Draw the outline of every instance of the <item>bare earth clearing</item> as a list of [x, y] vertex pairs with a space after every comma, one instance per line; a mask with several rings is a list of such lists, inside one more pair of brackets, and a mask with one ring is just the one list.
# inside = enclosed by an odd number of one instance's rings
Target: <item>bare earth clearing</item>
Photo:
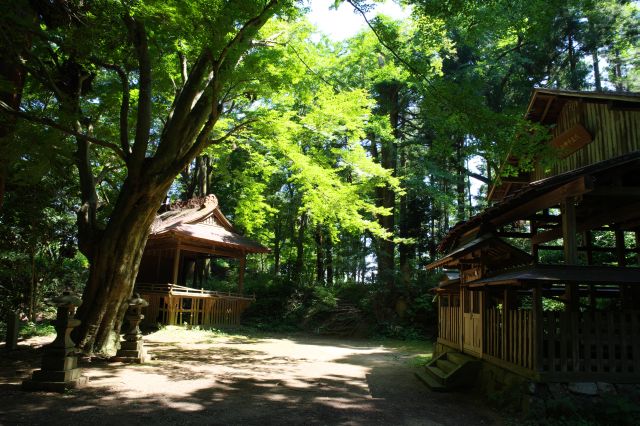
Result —
[[90, 378], [89, 387], [62, 394], [20, 391], [19, 382], [39, 364], [39, 347], [52, 338], [35, 338], [21, 344], [21, 349], [2, 357], [0, 364], [0, 424], [17, 424], [157, 424], [328, 424], [487, 425], [500, 423], [499, 417], [471, 395], [456, 393], [443, 394], [431, 392], [415, 378], [411, 360], [416, 354], [412, 349], [388, 347], [362, 340], [329, 339], [305, 336], [278, 338], [215, 337], [210, 333], [198, 331], [162, 331], [145, 337], [148, 349], [154, 360], [144, 365], [124, 365], [120, 363], [95, 362], [84, 365], [84, 374]]

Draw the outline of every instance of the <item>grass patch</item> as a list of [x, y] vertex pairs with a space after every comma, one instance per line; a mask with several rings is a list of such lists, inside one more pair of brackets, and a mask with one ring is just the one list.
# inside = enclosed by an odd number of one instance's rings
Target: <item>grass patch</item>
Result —
[[53, 325], [48, 322], [36, 323], [32, 322], [28, 322], [21, 326], [19, 333], [20, 337], [24, 338], [28, 338], [36, 336], [46, 336], [50, 335], [55, 334], [55, 329]]
[[382, 346], [393, 349], [406, 356], [408, 365], [412, 367], [420, 367], [425, 365], [433, 358], [433, 342], [429, 340], [409, 340], [387, 339], [386, 338], [373, 340], [373, 342], [379, 342]]
[[240, 341], [244, 340], [248, 341], [254, 337], [239, 330], [224, 330], [213, 328], [202, 328], [197, 326], [193, 327], [175, 326], [166, 326], [161, 328], [156, 332], [152, 334], [157, 337], [166, 340], [180, 341], [184, 340], [212, 342], [222, 338], [238, 340]]

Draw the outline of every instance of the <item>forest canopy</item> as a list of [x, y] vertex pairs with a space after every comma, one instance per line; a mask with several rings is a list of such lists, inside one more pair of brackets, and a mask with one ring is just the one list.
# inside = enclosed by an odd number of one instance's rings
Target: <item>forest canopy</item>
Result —
[[[427, 325], [433, 314], [429, 289], [436, 278], [427, 276], [423, 266], [435, 259], [437, 245], [453, 223], [467, 219], [486, 206], [487, 187], [502, 176], [519, 173], [505, 159], [515, 155], [524, 169], [545, 156], [546, 132], [522, 118], [533, 87], [579, 90], [640, 91], [638, 2], [621, 0], [403, 1], [412, 14], [402, 21], [374, 13], [374, 1], [343, 0], [366, 25], [357, 35], [340, 42], [318, 34], [307, 18], [309, 2], [269, 0], [2, 1], [0, 59], [0, 287], [3, 312], [19, 309], [34, 321], [43, 310], [46, 298], [67, 287], [83, 293], [77, 342], [84, 351], [108, 351], [131, 294], [150, 226], [161, 203], [214, 193], [235, 227], [273, 252], [248, 259], [248, 289], [258, 295], [251, 313], [256, 321], [284, 321], [296, 325], [340, 304], [354, 305], [383, 330], [410, 330]], [[203, 286], [211, 289], [224, 288], [235, 272], [221, 261], [212, 265]]]

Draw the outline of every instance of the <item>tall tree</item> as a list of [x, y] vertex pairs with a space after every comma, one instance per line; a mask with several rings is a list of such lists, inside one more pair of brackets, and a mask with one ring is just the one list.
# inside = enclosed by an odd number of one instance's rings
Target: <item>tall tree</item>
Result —
[[[76, 336], [79, 346], [86, 351], [106, 351], [126, 309], [125, 301], [131, 293], [149, 228], [176, 175], [208, 145], [222, 142], [232, 133], [245, 126], [247, 122], [225, 123], [220, 130], [214, 131], [219, 119], [232, 109], [232, 100], [242, 81], [237, 74], [257, 71], [243, 68], [243, 62], [260, 48], [248, 49], [260, 29], [274, 14], [290, 9], [290, 2], [272, 0], [257, 2], [203, 2], [194, 8], [182, 2], [140, 2], [133, 6], [126, 2], [108, 1], [80, 5], [72, 12], [79, 22], [55, 30], [45, 22], [38, 22], [28, 31], [39, 31], [41, 36], [31, 55], [33, 75], [57, 96], [57, 107], [25, 112], [11, 111], [13, 115], [55, 127], [75, 137], [84, 209], [79, 214], [80, 245], [90, 261], [90, 273], [78, 314], [83, 321]], [[117, 198], [104, 224], [96, 219], [95, 178], [90, 159], [95, 149], [109, 149], [127, 171]], [[114, 93], [117, 80], [120, 84], [120, 94]], [[104, 107], [118, 102], [119, 108]]]

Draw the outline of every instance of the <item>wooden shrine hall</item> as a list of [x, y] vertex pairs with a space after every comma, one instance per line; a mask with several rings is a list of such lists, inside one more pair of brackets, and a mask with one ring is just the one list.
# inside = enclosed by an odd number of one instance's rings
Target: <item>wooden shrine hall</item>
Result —
[[[220, 210], [217, 199], [213, 194], [204, 197], [163, 205], [152, 227], [142, 258], [136, 284], [136, 291], [149, 302], [143, 322], [149, 324], [220, 326], [239, 325], [241, 314], [255, 298], [244, 295], [243, 285], [247, 253], [266, 253], [270, 250], [256, 242], [236, 233], [232, 225]], [[202, 269], [212, 257], [232, 258], [238, 260], [238, 276], [237, 293], [206, 290], [187, 286], [200, 284], [196, 271]]]
[[[455, 271], [455, 275], [441, 282], [437, 290], [439, 303], [438, 354], [461, 352], [535, 381], [560, 382], [579, 382], [640, 383], [640, 95], [576, 92], [539, 89], [534, 91], [526, 116], [549, 127], [558, 158], [549, 170], [538, 165], [528, 176], [529, 181], [503, 179], [491, 192], [496, 204], [452, 228], [438, 249], [445, 254], [427, 268]], [[438, 366], [438, 355], [427, 371], [437, 383], [445, 384], [449, 374]]]

